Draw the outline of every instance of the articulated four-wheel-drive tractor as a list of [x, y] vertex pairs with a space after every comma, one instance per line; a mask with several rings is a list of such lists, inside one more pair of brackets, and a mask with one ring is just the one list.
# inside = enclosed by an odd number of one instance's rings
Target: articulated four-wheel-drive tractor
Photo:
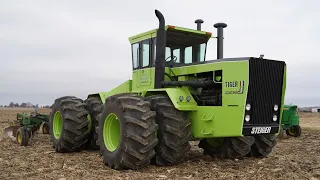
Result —
[[171, 165], [182, 162], [186, 153], [190, 147], [189, 141], [199, 141], [199, 147], [203, 149], [205, 154], [218, 158], [266, 157], [276, 144], [276, 135], [279, 130], [286, 84], [286, 62], [252, 57], [230, 58], [223, 58], [223, 30], [227, 25], [223, 23], [218, 23], [213, 26], [217, 29], [217, 60], [205, 60], [207, 44], [212, 34], [201, 30], [202, 20], [197, 20], [197, 30], [184, 28], [165, 24], [165, 20], [162, 14], [156, 9], [155, 13], [159, 21], [159, 28], [129, 38], [131, 48], [133, 69], [132, 78], [108, 92], [103, 92], [92, 94], [85, 100], [72, 96], [61, 97], [55, 100], [52, 111], [51, 122], [51, 134], [54, 148], [58, 152], [74, 152], [88, 147], [99, 149], [104, 164], [113, 169], [140, 169], [150, 164], [159, 165]]

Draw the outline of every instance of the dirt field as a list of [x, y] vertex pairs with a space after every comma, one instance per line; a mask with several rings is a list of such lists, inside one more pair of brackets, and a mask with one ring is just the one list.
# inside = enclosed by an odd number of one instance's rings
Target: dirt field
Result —
[[[268, 158], [260, 159], [228, 160], [224, 161], [211, 159], [202, 155], [202, 151], [194, 144], [188, 156], [188, 161], [179, 165], [168, 167], [158, 167], [150, 166], [142, 170], [136, 171], [118, 171], [110, 170], [102, 164], [102, 160], [97, 152], [85, 152], [69, 154], [59, 154], [54, 152], [50, 143], [49, 135], [37, 134], [35, 138], [28, 147], [22, 147], [12, 142], [12, 140], [5, 135], [3, 129], [8, 125], [7, 120], [16, 118], [16, 113], [24, 111], [26, 109], [0, 109], [0, 167], [1, 171], [0, 175], [0, 179], [54, 179], [58, 180], [81, 179], [158, 179], [251, 179], [314, 179], [312, 180], [320, 179], [320, 115], [308, 114], [301, 114], [302, 137], [297, 138], [291, 137], [289, 138], [285, 136], [277, 145], [273, 152]], [[40, 109], [40, 112], [50, 112], [46, 109]], [[33, 112], [33, 109], [28, 110]]]

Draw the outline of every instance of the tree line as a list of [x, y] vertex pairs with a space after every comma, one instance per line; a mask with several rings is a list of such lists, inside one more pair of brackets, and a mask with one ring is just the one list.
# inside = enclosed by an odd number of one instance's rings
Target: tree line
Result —
[[20, 107], [25, 108], [37, 108], [35, 107], [42, 108], [51, 108], [51, 106], [50, 105], [40, 106], [37, 104], [35, 105], [29, 102], [22, 102], [21, 104], [12, 102], [11, 102], [7, 105], [0, 105], [0, 108], [16, 108]]

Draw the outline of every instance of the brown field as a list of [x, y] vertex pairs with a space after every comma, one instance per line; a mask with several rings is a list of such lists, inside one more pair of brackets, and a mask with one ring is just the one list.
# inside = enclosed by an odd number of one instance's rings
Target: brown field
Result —
[[[29, 146], [25, 147], [18, 146], [9, 138], [4, 133], [3, 129], [8, 125], [7, 120], [16, 118], [16, 113], [26, 111], [26, 109], [0, 109], [0, 128], [2, 132], [0, 134], [0, 179], [55, 179], [57, 180], [82, 179], [166, 179], [256, 179], [316, 179], [320, 179], [320, 115], [316, 114], [306, 113], [300, 114], [301, 118], [302, 136], [298, 138], [290, 137], [285, 137], [279, 142], [274, 150], [268, 158], [262, 159], [247, 158], [243, 160], [217, 160], [202, 155], [202, 151], [198, 149], [195, 143], [188, 155], [185, 163], [179, 165], [166, 167], [158, 167], [150, 166], [144, 169], [137, 171], [118, 171], [110, 170], [102, 164], [102, 160], [97, 152], [85, 152], [66, 154], [55, 153], [51, 147], [49, 135], [44, 135], [40, 133], [32, 140]], [[39, 112], [49, 112], [49, 109], [40, 109]], [[33, 111], [32, 108], [27, 111]]]

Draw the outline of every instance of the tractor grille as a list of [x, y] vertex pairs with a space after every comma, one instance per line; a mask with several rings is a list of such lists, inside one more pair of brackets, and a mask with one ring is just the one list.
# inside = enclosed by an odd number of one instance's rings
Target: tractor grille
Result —
[[[283, 78], [285, 62], [269, 60], [260, 59], [256, 58], [251, 58], [249, 61], [249, 84], [247, 98], [247, 103], [251, 103], [251, 108], [250, 112], [251, 120], [247, 125], [264, 125], [279, 124], [279, 114], [281, 103], [282, 90]], [[274, 122], [272, 120], [275, 113], [278, 117], [278, 121]], [[279, 109], [276, 113], [273, 108], [276, 103], [279, 107]]]

